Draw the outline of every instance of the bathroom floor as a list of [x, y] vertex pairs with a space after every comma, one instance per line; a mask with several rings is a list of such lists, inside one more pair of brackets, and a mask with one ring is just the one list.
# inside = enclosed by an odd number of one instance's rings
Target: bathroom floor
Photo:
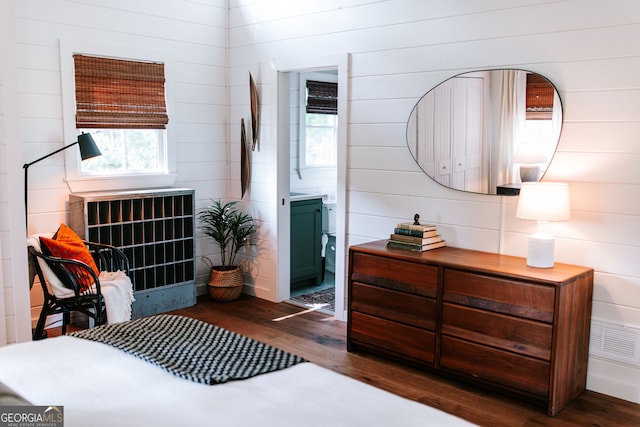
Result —
[[311, 306], [318, 307], [323, 311], [333, 312], [334, 300], [335, 296], [334, 292], [321, 292], [330, 289], [335, 289], [335, 277], [333, 272], [327, 271], [325, 269], [325, 276], [323, 282], [318, 285], [300, 288], [291, 291], [290, 302], [296, 305], [309, 308]]

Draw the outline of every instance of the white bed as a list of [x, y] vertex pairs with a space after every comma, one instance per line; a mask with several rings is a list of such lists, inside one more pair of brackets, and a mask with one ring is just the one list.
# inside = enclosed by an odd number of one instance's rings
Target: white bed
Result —
[[179, 378], [158, 367], [108, 345], [70, 336], [64, 336], [38, 341], [0, 347], [0, 381], [35, 405], [60, 405], [64, 407], [65, 427], [117, 426], [121, 427], [162, 426], [180, 427], [209, 425], [226, 426], [367, 426], [463, 426], [471, 424], [436, 409], [400, 397], [307, 362], [277, 371], [242, 380], [215, 385], [206, 385]]

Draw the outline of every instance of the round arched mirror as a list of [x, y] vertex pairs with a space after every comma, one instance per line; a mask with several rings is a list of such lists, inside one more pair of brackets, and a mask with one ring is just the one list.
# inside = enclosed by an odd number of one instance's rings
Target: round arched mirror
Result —
[[438, 183], [453, 189], [484, 194], [517, 194], [520, 183], [526, 181], [538, 181], [544, 174], [556, 150], [562, 126], [562, 104], [557, 91], [552, 83], [541, 75], [524, 70], [510, 69], [500, 69], [464, 73], [450, 78], [429, 91], [420, 99], [411, 112], [407, 127], [407, 141], [411, 154], [424, 172]]

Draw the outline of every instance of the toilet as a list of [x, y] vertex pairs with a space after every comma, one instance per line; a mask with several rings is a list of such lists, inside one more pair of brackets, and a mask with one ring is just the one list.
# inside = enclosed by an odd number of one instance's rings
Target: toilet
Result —
[[323, 201], [322, 214], [322, 232], [323, 236], [322, 241], [323, 245], [322, 250], [322, 256], [324, 260], [325, 269], [330, 272], [335, 273], [335, 262], [336, 240], [336, 204], [331, 202], [327, 203]]

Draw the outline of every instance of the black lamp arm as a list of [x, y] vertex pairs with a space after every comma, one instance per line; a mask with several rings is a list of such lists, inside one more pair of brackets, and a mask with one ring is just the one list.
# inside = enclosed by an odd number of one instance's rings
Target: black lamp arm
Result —
[[43, 160], [68, 148], [78, 144], [78, 141], [77, 141], [39, 158], [29, 163], [25, 163], [23, 166], [24, 170], [24, 197], [25, 219], [25, 227], [28, 233], [28, 210], [27, 212], [28, 206], [28, 168], [32, 165]]
[[32, 165], [45, 159], [64, 150], [77, 144], [79, 144], [77, 140], [76, 142], [72, 143], [44, 156], [41, 157], [29, 163], [26, 163], [22, 166], [25, 170]]
[[27, 207], [28, 189], [28, 168], [32, 165], [51, 156], [69, 148], [75, 145], [79, 145], [80, 154], [83, 161], [101, 155], [100, 151], [92, 137], [91, 134], [82, 132], [78, 137], [77, 141], [52, 152], [29, 163], [25, 163], [23, 166], [24, 170], [24, 192], [25, 214], [25, 224], [28, 233], [28, 211]]

